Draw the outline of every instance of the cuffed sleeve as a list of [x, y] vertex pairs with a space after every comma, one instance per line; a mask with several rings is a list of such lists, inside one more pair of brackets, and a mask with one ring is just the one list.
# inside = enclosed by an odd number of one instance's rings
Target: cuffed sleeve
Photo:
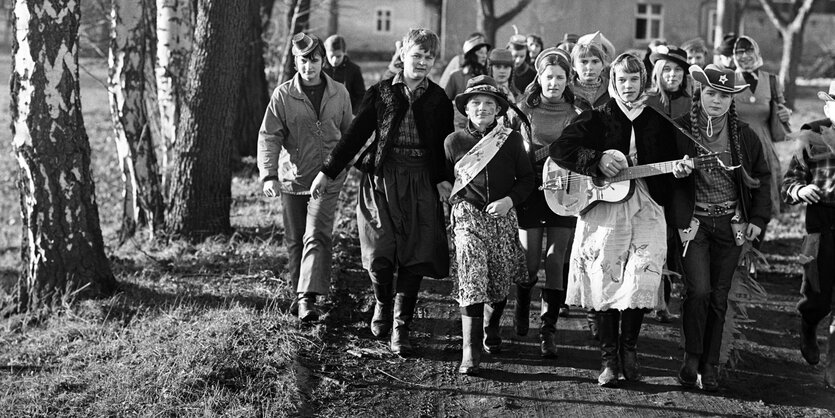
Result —
[[[356, 117], [350, 123], [345, 133], [325, 161], [321, 171], [331, 179], [335, 179], [339, 175], [362, 148], [376, 129], [376, 89], [372, 88], [366, 91]], [[346, 122], [343, 117], [343, 124]]]

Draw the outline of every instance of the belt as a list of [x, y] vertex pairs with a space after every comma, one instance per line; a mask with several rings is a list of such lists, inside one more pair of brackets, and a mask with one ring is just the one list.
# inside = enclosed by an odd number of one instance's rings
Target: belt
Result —
[[422, 157], [428, 155], [428, 149], [424, 148], [397, 147], [393, 147], [391, 152], [401, 155], [412, 157]]
[[696, 203], [694, 214], [701, 216], [717, 217], [735, 213], [735, 210], [737, 205], [737, 201], [729, 201], [727, 202], [710, 204], [706, 203]]

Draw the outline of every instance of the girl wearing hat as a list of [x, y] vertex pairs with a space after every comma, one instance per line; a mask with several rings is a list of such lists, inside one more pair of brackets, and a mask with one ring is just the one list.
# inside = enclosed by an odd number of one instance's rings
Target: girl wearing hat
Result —
[[315, 305], [317, 295], [327, 294], [330, 284], [332, 233], [339, 192], [346, 177], [344, 171], [326, 188], [321, 198], [311, 200], [309, 189], [314, 178], [322, 167], [327, 154], [345, 134], [352, 120], [350, 97], [345, 87], [321, 71], [326, 54], [318, 38], [300, 33], [293, 37], [292, 51], [297, 72], [294, 77], [277, 87], [273, 93], [260, 129], [257, 147], [258, 165], [265, 195], [269, 197], [281, 196], [283, 208], [284, 239], [289, 255], [287, 270], [298, 294], [298, 316], [303, 321], [317, 320], [318, 314]]
[[571, 90], [578, 99], [578, 105], [581, 109], [585, 110], [602, 105], [609, 100], [608, 80], [603, 70], [608, 64], [609, 59], [600, 43], [594, 42], [577, 43], [571, 51], [571, 60], [573, 67], [570, 84]]
[[[660, 292], [661, 276], [666, 253], [666, 222], [676, 224], [667, 208], [675, 181], [669, 174], [635, 180], [633, 194], [623, 202], [597, 204], [580, 215], [575, 232], [575, 244], [572, 248], [566, 302], [596, 311], [597, 315], [602, 362], [602, 370], [597, 383], [605, 387], [617, 387], [620, 370], [628, 381], [640, 380], [637, 352], [638, 338], [645, 310], [664, 306]], [[574, 123], [568, 125], [550, 148], [550, 156], [560, 165], [574, 172], [595, 177], [612, 177], [631, 164], [646, 164], [674, 160], [681, 156], [673, 139], [677, 128], [644, 103], [643, 87], [646, 79], [646, 70], [640, 59], [633, 55], [626, 53], [617, 57], [610, 67], [610, 98], [603, 106], [583, 112]]]
[[[451, 100], [464, 91], [469, 80], [474, 77], [487, 74], [487, 61], [490, 44], [486, 42], [485, 38], [479, 35], [469, 38], [463, 45], [464, 58], [459, 69], [452, 72], [447, 79], [442, 81], [440, 85]], [[467, 120], [465, 116], [456, 112], [454, 120], [455, 128], [460, 129], [465, 128]]]
[[516, 103], [521, 94], [511, 82], [513, 74], [514, 62], [512, 54], [509, 50], [496, 48], [490, 51], [488, 62], [488, 75], [494, 79], [498, 87], [505, 95], [510, 103]]
[[455, 98], [456, 109], [468, 117], [467, 127], [450, 134], [444, 141], [447, 180], [455, 182], [449, 199], [452, 207], [450, 216], [455, 248], [451, 274], [462, 317], [462, 361], [458, 371], [463, 374], [478, 374], [482, 347], [489, 353], [499, 352], [501, 345], [499, 326], [510, 284], [524, 277], [523, 255], [517, 236], [517, 218], [514, 208], [524, 200], [534, 187], [534, 174], [520, 134], [498, 122], [497, 118], [507, 111], [509, 104], [493, 79], [487, 76], [480, 76], [470, 80], [466, 90]]
[[[526, 252], [528, 279], [517, 284], [515, 316], [516, 331], [519, 336], [527, 335], [529, 327], [529, 314], [532, 288], [536, 284], [542, 252], [543, 236], [547, 237], [545, 267], [546, 279], [541, 291], [541, 325], [539, 333], [542, 357], [557, 358], [556, 325], [561, 307], [565, 300], [564, 268], [570, 248], [577, 217], [556, 215], [548, 207], [542, 190], [534, 190], [519, 209], [519, 235]], [[535, 156], [536, 151], [549, 146], [559, 137], [565, 127], [577, 117], [579, 109], [574, 106], [574, 97], [568, 84], [570, 72], [569, 56], [565, 51], [555, 48], [549, 48], [541, 52], [534, 64], [538, 75], [529, 86], [519, 106], [520, 111], [530, 122], [530, 128], [522, 130], [528, 151], [534, 164], [534, 172], [543, 173], [544, 158], [537, 160]]]
[[683, 364], [678, 374], [679, 383], [687, 388], [695, 386], [699, 375], [703, 390], [713, 391], [718, 389], [717, 371], [723, 334], [728, 294], [744, 241], [750, 241], [758, 236], [769, 220], [771, 211], [770, 186], [770, 172], [756, 133], [744, 122], [737, 117], [733, 96], [745, 90], [747, 85], [735, 85], [734, 71], [710, 64], [703, 70], [695, 64], [689, 68], [690, 74], [700, 86], [695, 89], [690, 114], [683, 116], [676, 121], [689, 135], [677, 131], [676, 138], [679, 147], [688, 155], [719, 153], [720, 167], [697, 170], [682, 182], [682, 187], [673, 190], [673, 212], [691, 216], [690, 226], [691, 240], [685, 244], [687, 249], [683, 258], [685, 288], [682, 304], [682, 317], [685, 351]]
[[[790, 111], [784, 105], [785, 101], [783, 94], [782, 87], [775, 76], [762, 69], [763, 61], [757, 41], [747, 36], [740, 36], [735, 42], [733, 48], [733, 59], [736, 66], [736, 78], [739, 83], [746, 83], [748, 87], [733, 97], [739, 119], [747, 123], [760, 139], [762, 148], [770, 169], [772, 177], [771, 183], [772, 216], [780, 213], [780, 200], [779, 187], [782, 181], [782, 173], [779, 159], [774, 148], [772, 135], [769, 122], [770, 112], [770, 102], [775, 99], [778, 104], [778, 115], [781, 122], [788, 123], [790, 116]], [[765, 238], [761, 236], [760, 241]]]

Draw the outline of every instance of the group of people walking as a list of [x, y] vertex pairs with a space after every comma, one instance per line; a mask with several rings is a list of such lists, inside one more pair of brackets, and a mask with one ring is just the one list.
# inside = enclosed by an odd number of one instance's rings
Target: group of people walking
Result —
[[[766, 79], [756, 41], [740, 36], [733, 45], [736, 68], [697, 64], [707, 51], [695, 40], [684, 46], [658, 45], [648, 56], [650, 69], [638, 55], [618, 54], [602, 34], [568, 35], [556, 46], [543, 49], [541, 38], [514, 34], [506, 48], [492, 48], [480, 33], [471, 35], [439, 85], [428, 79], [439, 49], [438, 35], [426, 29], [409, 30], [398, 51], [400, 63], [393, 75], [366, 89], [361, 100], [322, 69], [328, 60], [335, 69], [346, 59], [344, 39], [321, 41], [313, 35], [299, 34], [292, 39], [297, 75], [274, 90], [258, 141], [258, 162], [266, 196], [281, 196], [289, 260], [287, 269], [298, 294], [298, 317], [303, 321], [317, 320], [316, 297], [327, 293], [330, 275], [331, 240], [337, 197], [351, 163], [361, 171], [356, 216], [364, 269], [368, 271], [376, 302], [370, 326], [373, 336], [389, 339], [391, 351], [404, 357], [415, 353], [409, 337], [422, 277], [454, 279], [453, 295], [460, 307], [462, 333], [461, 374], [479, 374], [481, 354], [502, 351], [500, 319], [515, 286], [514, 329], [520, 337], [529, 333], [531, 300], [545, 250], [539, 334], [541, 356], [557, 358], [557, 317], [567, 314], [569, 305], [585, 308], [590, 329], [601, 346], [599, 385], [617, 387], [621, 373], [627, 381], [641, 380], [638, 350], [641, 327], [646, 312], [666, 312], [671, 285], [663, 279], [665, 268], [682, 274], [684, 285], [682, 314], [685, 354], [676, 377], [682, 386], [718, 390], [717, 370], [728, 294], [743, 243], [761, 239], [779, 198], [780, 174], [761, 105], [777, 101], [777, 117], [786, 122], [790, 111], [780, 105], [779, 85], [757, 82]], [[541, 176], [546, 158], [574, 173], [602, 179], [629, 175], [631, 165], [669, 164], [668, 174], [632, 179], [634, 191], [621, 201], [592, 204], [578, 216], [560, 216], [549, 209]], [[823, 204], [832, 188], [823, 168], [813, 170], [816, 187], [807, 186], [809, 165], [799, 152], [784, 186], [787, 201]], [[804, 322], [807, 361], [817, 360], [814, 326], [827, 312], [821, 298], [831, 301], [831, 276], [823, 277], [828, 265], [821, 266], [814, 311]], [[816, 229], [829, 227], [824, 210]]]

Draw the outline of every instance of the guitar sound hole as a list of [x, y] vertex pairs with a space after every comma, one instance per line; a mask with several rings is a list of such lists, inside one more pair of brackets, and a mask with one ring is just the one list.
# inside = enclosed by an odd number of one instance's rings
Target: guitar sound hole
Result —
[[593, 178], [592, 181], [593, 185], [597, 187], [603, 187], [607, 185], [608, 183], [607, 181], [601, 178]]

